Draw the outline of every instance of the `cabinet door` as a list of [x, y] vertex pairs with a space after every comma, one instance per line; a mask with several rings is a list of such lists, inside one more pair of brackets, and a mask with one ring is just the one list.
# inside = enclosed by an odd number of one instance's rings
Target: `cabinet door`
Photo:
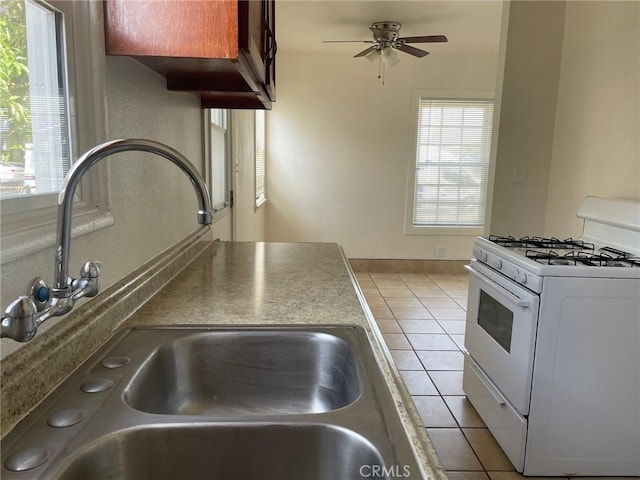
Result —
[[275, 25], [275, 0], [266, 0], [265, 5], [265, 32], [266, 36], [265, 55], [265, 88], [271, 100], [275, 101], [276, 67], [276, 61], [275, 63], [277, 49]]
[[265, 2], [261, 0], [239, 0], [238, 5], [238, 18], [239, 28], [238, 45], [241, 52], [243, 53], [255, 75], [256, 79], [262, 84], [264, 84], [265, 78], [265, 61], [266, 45], [265, 24], [264, 22]]
[[277, 47], [275, 37], [275, 0], [240, 0], [238, 4], [239, 26], [239, 48], [247, 60], [257, 79], [263, 86], [270, 99], [275, 101], [275, 58]]
[[237, 4], [231, 0], [209, 1], [188, 0], [183, 1], [169, 0], [106, 0], [104, 4], [106, 53], [112, 55], [127, 55], [175, 58], [234, 59], [238, 57], [238, 47], [237, 42], [238, 30], [237, 21], [238, 15]]

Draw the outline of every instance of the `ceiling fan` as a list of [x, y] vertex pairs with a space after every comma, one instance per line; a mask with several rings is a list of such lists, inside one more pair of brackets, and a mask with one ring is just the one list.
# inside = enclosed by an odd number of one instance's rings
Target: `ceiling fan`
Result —
[[396, 21], [380, 21], [372, 24], [369, 28], [373, 34], [373, 40], [365, 40], [325, 41], [322, 43], [344, 43], [351, 42], [372, 44], [371, 46], [357, 54], [353, 57], [366, 57], [374, 52], [382, 54], [385, 49], [390, 48], [401, 51], [420, 58], [430, 54], [426, 51], [409, 45], [415, 43], [439, 43], [448, 42], [447, 36], [443, 35], [417, 36], [411, 37], [400, 37], [399, 32], [401, 27], [401, 23]]

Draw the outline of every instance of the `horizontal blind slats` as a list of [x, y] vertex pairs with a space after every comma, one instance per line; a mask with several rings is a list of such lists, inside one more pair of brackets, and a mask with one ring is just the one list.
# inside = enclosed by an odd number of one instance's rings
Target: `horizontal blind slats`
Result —
[[255, 192], [256, 204], [261, 203], [266, 198], [265, 185], [265, 114], [263, 110], [257, 110], [255, 117]]
[[421, 98], [419, 102], [419, 112], [416, 157], [415, 191], [413, 224], [417, 226], [479, 226], [484, 224], [484, 215], [492, 129], [493, 101], [485, 100], [457, 100]]

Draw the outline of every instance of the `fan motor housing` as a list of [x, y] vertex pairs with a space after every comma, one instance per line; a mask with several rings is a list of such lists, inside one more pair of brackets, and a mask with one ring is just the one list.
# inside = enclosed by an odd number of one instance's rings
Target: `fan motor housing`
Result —
[[374, 39], [379, 42], [393, 42], [397, 39], [399, 35], [399, 31], [401, 27], [401, 23], [394, 21], [382, 21], [380, 22], [376, 22], [371, 25], [374, 35]]

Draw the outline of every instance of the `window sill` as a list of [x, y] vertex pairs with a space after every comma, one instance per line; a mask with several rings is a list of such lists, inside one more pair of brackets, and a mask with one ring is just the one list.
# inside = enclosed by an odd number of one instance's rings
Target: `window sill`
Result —
[[255, 206], [255, 210], [256, 210], [267, 202], [267, 198], [266, 197], [262, 197], [262, 198], [256, 200]]
[[[16, 229], [12, 232], [3, 232], [0, 264], [5, 264], [55, 245], [56, 239], [56, 215], [53, 214], [51, 220], [27, 229]], [[91, 233], [110, 226], [114, 223], [113, 217], [110, 212], [93, 208], [74, 214], [72, 232], [72, 238]]]
[[213, 224], [224, 218], [230, 214], [231, 213], [231, 209], [229, 206], [225, 206], [225, 207], [218, 210], [214, 210], [212, 217], [212, 224]]
[[442, 227], [436, 226], [423, 226], [425, 227], [407, 226], [405, 232], [406, 235], [431, 235], [454, 236], [478, 236], [484, 234], [484, 227], [465, 227], [443, 226]]

